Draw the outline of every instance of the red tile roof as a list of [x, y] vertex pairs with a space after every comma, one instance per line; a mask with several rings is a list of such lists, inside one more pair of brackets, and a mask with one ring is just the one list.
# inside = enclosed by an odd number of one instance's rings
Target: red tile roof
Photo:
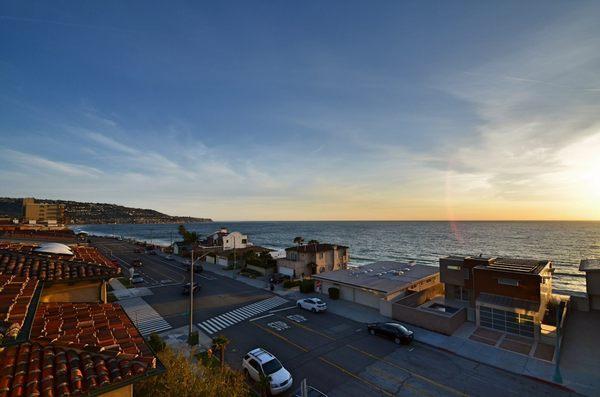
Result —
[[19, 396], [72, 396], [100, 390], [106, 387], [157, 368], [157, 361], [136, 328], [120, 306], [115, 304], [59, 303], [42, 303], [36, 313], [29, 342], [5, 348], [0, 354], [0, 397]]
[[120, 273], [120, 269], [113, 265], [109, 267], [103, 264], [91, 263], [79, 261], [75, 258], [62, 255], [50, 255], [43, 253], [37, 253], [23, 249], [13, 250], [11, 246], [8, 249], [0, 247], [0, 275], [12, 275], [37, 278], [44, 281], [73, 281], [82, 279], [99, 278], [108, 278], [116, 276]]
[[0, 335], [6, 338], [16, 338], [18, 335], [23, 325], [39, 282], [35, 279], [31, 279], [13, 276], [0, 276]]
[[154, 358], [139, 332], [122, 308], [117, 304], [59, 303], [42, 303], [37, 310], [31, 332], [31, 337], [36, 340], [84, 349], [92, 349], [101, 352], [110, 351], [129, 358], [135, 358], [144, 362], [152, 363]]
[[79, 396], [94, 391], [99, 392], [103, 388], [147, 372], [150, 368], [138, 362], [126, 359], [120, 359], [111, 354], [90, 352], [57, 345], [48, 345], [36, 342], [28, 342], [18, 345], [8, 347], [0, 353], [0, 397], [43, 396]]
[[[61, 259], [68, 261], [78, 261], [98, 264], [118, 268], [113, 262], [94, 247], [74, 245], [70, 247], [74, 254], [72, 257], [63, 255], [61, 256], [46, 254], [50, 256], [61, 257]], [[37, 244], [13, 242], [0, 242], [0, 249], [5, 249], [25, 253], [32, 253], [38, 246]]]

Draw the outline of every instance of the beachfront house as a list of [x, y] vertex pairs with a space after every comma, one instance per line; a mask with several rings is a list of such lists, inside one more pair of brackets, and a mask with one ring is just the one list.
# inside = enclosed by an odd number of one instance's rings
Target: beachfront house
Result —
[[220, 230], [215, 232], [208, 236], [204, 239], [199, 242], [200, 246], [205, 247], [219, 247], [225, 250], [238, 249], [242, 249], [252, 245], [248, 240], [248, 236], [243, 234], [239, 232], [231, 232], [226, 228], [221, 228]]
[[548, 304], [552, 297], [552, 262], [545, 260], [538, 260], [507, 258], [491, 258], [450, 256], [440, 259], [440, 279], [445, 285], [445, 296], [447, 304], [462, 302], [468, 307], [469, 319], [479, 326], [530, 338], [538, 339]]
[[277, 259], [277, 268], [279, 273], [289, 276], [293, 278], [308, 277], [313, 275], [342, 269], [346, 268], [349, 261], [349, 248], [341, 245], [315, 243], [285, 248], [286, 257]]

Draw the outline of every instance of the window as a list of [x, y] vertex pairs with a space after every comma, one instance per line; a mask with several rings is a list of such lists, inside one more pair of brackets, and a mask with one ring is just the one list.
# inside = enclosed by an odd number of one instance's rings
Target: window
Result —
[[257, 371], [258, 371], [260, 374], [261, 370], [260, 366], [256, 360], [252, 359], [249, 362], [250, 366], [251, 366]]
[[519, 282], [518, 280], [503, 278], [499, 278], [498, 280], [498, 284], [502, 285], [513, 286], [519, 286]]
[[454, 286], [454, 295], [455, 299], [466, 301], [470, 301], [470, 291], [460, 286]]
[[242, 239], [242, 244], [246, 244], [247, 243], [247, 239]]
[[457, 271], [461, 270], [462, 267], [459, 265], [447, 265], [447, 269], [449, 270], [453, 270]]

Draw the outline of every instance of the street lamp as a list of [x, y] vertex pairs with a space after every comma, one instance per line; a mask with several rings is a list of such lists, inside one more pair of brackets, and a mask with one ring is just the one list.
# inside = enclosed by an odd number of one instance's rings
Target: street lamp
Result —
[[194, 247], [192, 246], [191, 256], [190, 269], [190, 303], [189, 308], [190, 306], [189, 319], [190, 317], [189, 326], [189, 336], [191, 337], [193, 330], [193, 299], [194, 277], [194, 267], [195, 261], [198, 261], [205, 257], [209, 252], [201, 255], [194, 261]]

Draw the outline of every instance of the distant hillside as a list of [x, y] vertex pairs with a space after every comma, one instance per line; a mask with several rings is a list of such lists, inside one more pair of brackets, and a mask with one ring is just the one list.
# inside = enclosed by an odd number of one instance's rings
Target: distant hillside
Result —
[[[36, 202], [65, 204], [66, 208], [66, 216], [70, 224], [97, 224], [116, 223], [120, 224], [133, 223], [181, 223], [204, 222], [213, 222], [210, 218], [181, 217], [167, 215], [151, 209], [143, 209], [126, 207], [114, 204], [98, 203], [88, 203], [72, 201], [56, 200], [36, 199]], [[21, 217], [21, 198], [0, 198], [0, 215], [15, 217]]]

